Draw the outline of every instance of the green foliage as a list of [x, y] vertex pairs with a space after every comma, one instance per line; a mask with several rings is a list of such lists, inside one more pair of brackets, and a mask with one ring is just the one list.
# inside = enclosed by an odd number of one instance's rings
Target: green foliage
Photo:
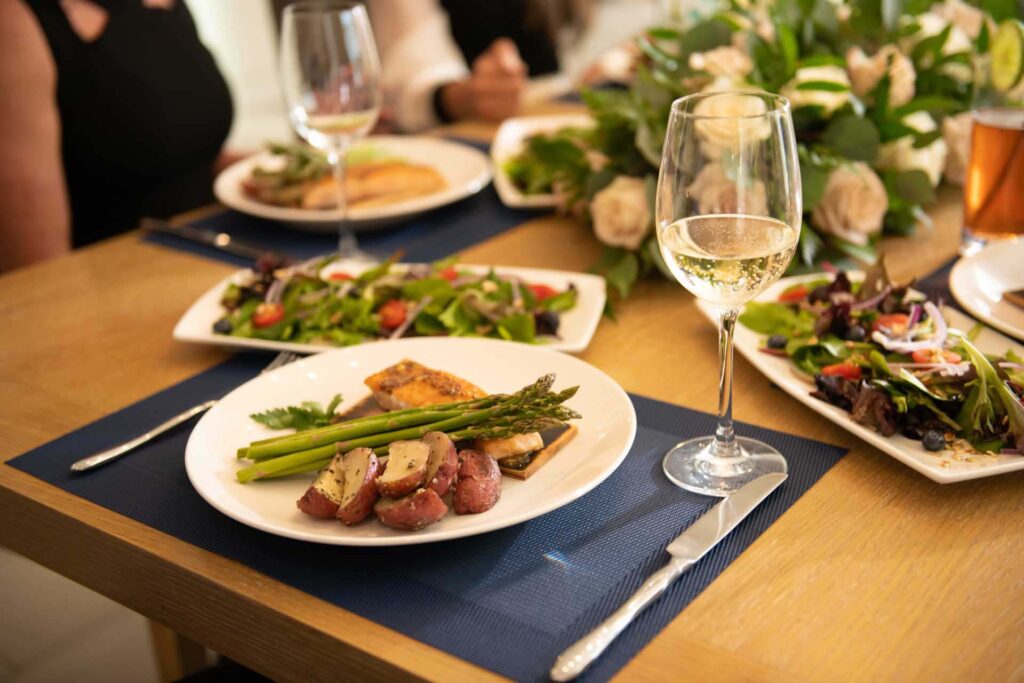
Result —
[[289, 429], [300, 431], [329, 425], [336, 414], [336, 409], [343, 397], [339, 394], [333, 397], [325, 409], [319, 403], [311, 401], [302, 402], [299, 406], [292, 406], [270, 409], [266, 411], [250, 415], [251, 419], [274, 430]]

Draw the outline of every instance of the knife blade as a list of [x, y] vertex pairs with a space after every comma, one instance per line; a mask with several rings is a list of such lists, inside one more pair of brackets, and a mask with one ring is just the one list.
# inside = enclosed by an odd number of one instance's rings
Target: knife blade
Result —
[[[276, 256], [273, 251], [234, 238], [227, 233], [185, 225], [173, 226], [166, 222], [155, 219], [144, 218], [141, 227], [146, 230], [167, 234], [208, 246], [244, 258], [255, 261], [266, 255]], [[281, 257], [284, 262], [292, 262], [293, 258]]]
[[748, 483], [713, 507], [666, 547], [673, 559], [663, 568], [651, 576], [626, 603], [595, 629], [564, 651], [556, 660], [550, 672], [553, 681], [567, 681], [575, 678], [586, 669], [643, 610], [663, 593], [687, 569], [697, 562], [724, 538], [788, 477], [783, 472], [764, 475]]

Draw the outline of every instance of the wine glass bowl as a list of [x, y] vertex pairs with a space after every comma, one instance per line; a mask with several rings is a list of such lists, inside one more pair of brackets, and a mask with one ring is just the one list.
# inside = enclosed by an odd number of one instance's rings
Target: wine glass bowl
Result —
[[656, 196], [656, 232], [662, 256], [677, 281], [696, 296], [714, 306], [719, 324], [720, 380], [717, 434], [680, 443], [664, 457], [665, 474], [682, 488], [710, 495], [727, 495], [761, 474], [786, 471], [786, 462], [778, 452], [761, 442], [734, 436], [731, 413], [732, 369], [732, 337], [739, 307], [754, 298], [784, 273], [797, 248], [802, 220], [799, 166], [789, 104], [783, 96], [751, 91], [725, 91], [687, 96], [674, 101], [666, 133]]
[[361, 3], [336, 0], [310, 0], [286, 6], [282, 22], [279, 62], [282, 86], [290, 123], [298, 134], [311, 145], [326, 152], [335, 180], [340, 231], [339, 254], [341, 258], [366, 258], [358, 251], [351, 227], [346, 224], [345, 155], [352, 143], [368, 134], [377, 122], [381, 107], [381, 67], [366, 8]]

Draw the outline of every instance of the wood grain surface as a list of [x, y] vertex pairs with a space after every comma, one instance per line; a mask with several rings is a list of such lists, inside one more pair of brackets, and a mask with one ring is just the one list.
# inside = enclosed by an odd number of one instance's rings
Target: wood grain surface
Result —
[[[618, 675], [622, 680], [1024, 680], [1024, 473], [941, 487], [800, 406], [737, 357], [735, 411], [737, 419], [840, 445], [851, 451], [660, 634]], [[258, 573], [66, 493], [7, 466], [0, 466], [0, 541], [15, 550], [191, 638], [272, 677], [285, 680], [491, 680], [495, 675], [270, 579]], [[0, 460], [6, 460], [154, 393], [226, 358], [224, 352], [173, 342], [172, 326], [194, 299], [233, 269], [227, 265], [143, 242], [138, 234], [127, 234], [59, 259], [0, 277]], [[603, 321], [590, 347], [579, 356], [607, 372], [630, 391], [710, 412], [714, 409], [717, 374], [715, 333], [680, 286], [652, 278], [617, 306], [618, 322]], [[466, 262], [583, 270], [600, 250], [587, 229], [565, 218], [538, 218], [463, 252]], [[902, 276], [927, 273], [956, 253], [961, 215], [956, 191], [946, 189], [932, 210], [934, 230], [885, 244], [893, 271]], [[491, 126], [471, 123], [444, 131], [483, 139], [494, 132]]]

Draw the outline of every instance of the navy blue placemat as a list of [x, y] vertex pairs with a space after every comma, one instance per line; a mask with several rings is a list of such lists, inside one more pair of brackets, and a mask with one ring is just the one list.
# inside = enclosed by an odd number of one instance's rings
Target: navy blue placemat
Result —
[[[481, 191], [463, 200], [414, 217], [391, 228], [357, 233], [360, 248], [381, 258], [388, 256], [399, 249], [404, 250], [404, 260], [422, 262], [435, 260], [450, 255], [520, 224], [545, 211], [514, 209], [504, 206], [490, 184]], [[297, 230], [279, 222], [262, 219], [232, 210], [226, 211], [192, 222], [194, 227], [227, 233], [236, 239], [300, 259], [307, 259], [336, 250], [338, 237], [335, 233], [308, 233]], [[177, 237], [161, 233], [146, 233], [144, 240], [242, 266], [250, 266], [252, 261]], [[485, 143], [459, 138], [447, 138], [488, 152], [489, 146]]]
[[[609, 479], [580, 500], [534, 520], [484, 535], [424, 547], [384, 548], [344, 548], [292, 541], [251, 529], [218, 513], [197, 495], [187, 479], [182, 459], [191, 425], [186, 425], [115, 464], [84, 475], [72, 475], [67, 468], [75, 459], [112, 445], [202, 400], [218, 397], [257, 374], [269, 357], [253, 354], [238, 357], [10, 461], [10, 465], [72, 493], [190, 543], [232, 559], [294, 587], [478, 665], [517, 680], [544, 680], [556, 654], [599, 623], [667, 559], [664, 546], [716, 502], [670, 485], [661, 470], [661, 455], [679, 440], [713, 432], [714, 416], [638, 396], [631, 396], [639, 418], [638, 436], [626, 460]], [[740, 424], [739, 433], [766, 440], [786, 455], [792, 472], [787, 482], [632, 625], [584, 677], [590, 680], [606, 680], [621, 668], [846, 452], [841, 448], [761, 428]]]

